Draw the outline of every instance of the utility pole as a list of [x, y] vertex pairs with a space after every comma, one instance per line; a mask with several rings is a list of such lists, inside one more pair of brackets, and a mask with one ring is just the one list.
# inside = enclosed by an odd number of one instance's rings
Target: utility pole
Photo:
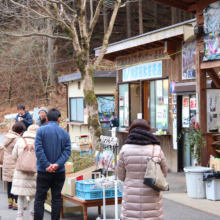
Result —
[[139, 34], [143, 34], [143, 22], [142, 7], [142, 0], [139, 0]]
[[127, 38], [130, 38], [131, 36], [131, 26], [130, 11], [130, 2], [128, 1], [126, 5], [126, 10], [127, 24]]

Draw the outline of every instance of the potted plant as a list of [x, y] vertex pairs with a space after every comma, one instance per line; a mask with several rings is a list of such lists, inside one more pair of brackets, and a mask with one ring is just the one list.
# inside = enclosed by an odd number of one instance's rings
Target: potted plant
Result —
[[[206, 141], [202, 135], [201, 127], [200, 126], [198, 122], [196, 122], [195, 125], [195, 127], [189, 129], [188, 135], [186, 136], [185, 149], [189, 146], [189, 148], [191, 155], [194, 159], [194, 166], [201, 166], [204, 155], [204, 149], [207, 145]], [[183, 129], [178, 136], [177, 141], [179, 141], [185, 132]]]

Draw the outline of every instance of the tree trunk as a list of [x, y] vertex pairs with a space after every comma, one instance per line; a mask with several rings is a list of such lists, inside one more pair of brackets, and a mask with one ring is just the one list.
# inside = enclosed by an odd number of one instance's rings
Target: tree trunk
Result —
[[139, 34], [143, 34], [143, 23], [142, 8], [142, 0], [139, 0]]
[[108, 21], [107, 8], [104, 2], [103, 7], [103, 16], [104, 30], [104, 36], [107, 32], [108, 26]]
[[184, 11], [184, 19], [182, 20], [186, 21], [187, 19], [187, 13], [188, 12]]
[[[56, 87], [56, 82], [55, 77], [54, 66], [55, 65], [51, 64], [55, 62], [54, 51], [54, 39], [50, 38], [48, 38], [48, 62], [49, 64], [47, 71], [51, 72], [50, 73], [50, 84]], [[49, 35], [53, 35], [53, 30], [52, 23], [50, 19], [47, 19], [47, 27], [48, 33]], [[49, 7], [48, 3], [47, 6], [48, 7]]]
[[126, 10], [127, 22], [127, 38], [130, 38], [131, 36], [131, 26], [130, 11], [130, 2], [127, 2], [126, 6]]
[[158, 25], [157, 24], [157, 4], [158, 3], [154, 2], [154, 26]]
[[98, 113], [98, 106], [96, 97], [93, 86], [93, 77], [94, 71], [91, 67], [87, 66], [85, 72], [85, 74], [83, 78], [83, 84], [85, 101], [87, 109], [88, 115], [88, 122], [90, 133], [90, 137], [92, 137], [92, 147], [94, 153], [97, 150], [99, 150], [99, 143], [100, 135], [102, 135], [102, 131], [100, 125]]

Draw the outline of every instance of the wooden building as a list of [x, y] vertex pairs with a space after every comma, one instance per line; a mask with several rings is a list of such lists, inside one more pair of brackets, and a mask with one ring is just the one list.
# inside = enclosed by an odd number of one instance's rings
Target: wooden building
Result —
[[[124, 144], [128, 134], [127, 130], [132, 121], [138, 118], [143, 118], [150, 123], [154, 133], [160, 141], [168, 162], [169, 171], [172, 172], [182, 171], [183, 167], [192, 165], [192, 159], [189, 151], [185, 153], [185, 142], [184, 138], [179, 142], [177, 142], [177, 135], [190, 124], [190, 112], [196, 112], [195, 107], [190, 108], [189, 103], [191, 101], [196, 100], [196, 83], [194, 65], [193, 47], [196, 48], [196, 44], [192, 45], [183, 43], [185, 26], [196, 24], [196, 18], [188, 21], [144, 34], [118, 42], [109, 45], [104, 58], [110, 60], [116, 61], [117, 77], [117, 85], [119, 100], [118, 113], [119, 111], [119, 128], [118, 135], [120, 147]], [[97, 56], [101, 48], [95, 48]], [[183, 119], [184, 111], [189, 117]], [[188, 105], [184, 107], [184, 102], [186, 98]], [[207, 83], [209, 88], [211, 83], [210, 79]], [[190, 54], [185, 54], [187, 50]], [[187, 60], [190, 55], [191, 59]]]
[[[68, 122], [67, 120], [68, 130], [72, 143], [75, 142], [75, 135], [89, 135], [88, 119], [87, 110], [84, 99], [84, 95], [82, 83], [81, 73], [75, 73], [73, 74], [66, 75], [58, 78], [58, 82], [67, 85], [67, 96]], [[111, 135], [110, 128], [110, 120], [115, 117], [115, 113], [114, 108], [115, 104], [114, 91], [116, 84], [116, 71], [96, 71], [94, 75], [94, 90], [97, 97], [99, 108], [99, 116], [102, 130], [104, 135]], [[105, 106], [109, 108], [106, 110]], [[105, 105], [107, 101], [108, 105]]]
[[[210, 118], [212, 121], [209, 105], [211, 103], [207, 103], [208, 97], [211, 92], [207, 87], [206, 82], [207, 73], [214, 83], [216, 88], [219, 89], [220, 87], [220, 80], [218, 75], [220, 66], [220, 61], [218, 57], [217, 58], [207, 59], [210, 54], [207, 53], [208, 52], [206, 42], [213, 42], [212, 36], [214, 38], [215, 47], [219, 48], [220, 42], [215, 40], [219, 38], [219, 17], [220, 13], [219, 11], [220, 5], [219, 1], [215, 0], [177, 0], [179, 1], [171, 0], [154, 0], [154, 1], [178, 8], [182, 10], [190, 12], [195, 13], [196, 17], [196, 26], [203, 29], [203, 33], [197, 35], [196, 40], [196, 51], [194, 55], [195, 57], [196, 81], [196, 90], [198, 106], [198, 120], [201, 126], [202, 131], [205, 138], [207, 142], [207, 148], [203, 150], [205, 151], [205, 156], [203, 161], [203, 165], [206, 166], [208, 162], [210, 155], [219, 156], [212, 144], [215, 140], [215, 136], [213, 136], [213, 132], [210, 132]], [[216, 49], [211, 54], [215, 53], [218, 54], [218, 52]], [[219, 101], [217, 104], [217, 108], [219, 108]], [[219, 93], [219, 90], [216, 90], [216, 93]], [[206, 57], [206, 59], [203, 58]], [[217, 114], [218, 117], [218, 111]]]

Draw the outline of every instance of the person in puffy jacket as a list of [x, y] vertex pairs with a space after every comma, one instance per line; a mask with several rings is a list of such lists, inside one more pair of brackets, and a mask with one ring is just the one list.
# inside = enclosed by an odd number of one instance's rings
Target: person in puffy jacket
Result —
[[41, 127], [47, 125], [47, 123], [46, 119], [48, 111], [47, 108], [43, 107], [41, 107], [38, 112], [39, 116], [39, 118], [36, 123], [39, 127]]
[[31, 114], [27, 111], [25, 111], [25, 106], [23, 105], [18, 105], [17, 110], [18, 108], [18, 115], [16, 117], [16, 122], [20, 121], [23, 122], [26, 127], [25, 131], [26, 130], [27, 130], [28, 127], [33, 124], [33, 120]]
[[8, 132], [5, 136], [3, 142], [4, 149], [3, 166], [3, 180], [7, 182], [8, 182], [7, 190], [8, 198], [8, 208], [11, 209], [17, 210], [17, 198], [18, 198], [16, 194], [15, 195], [11, 193], [12, 182], [15, 168], [15, 163], [13, 159], [12, 158], [12, 152], [14, 147], [16, 143], [20, 138], [21, 137], [20, 135], [24, 132], [26, 128], [24, 124], [21, 122], [16, 122], [13, 126], [11, 131]]
[[[31, 173], [19, 171], [15, 169], [13, 179], [12, 187], [11, 192], [17, 195], [18, 195], [18, 208], [17, 219], [15, 220], [23, 220], [23, 214], [24, 216], [23, 209], [25, 196], [29, 196], [30, 200], [30, 204], [29, 219], [33, 220], [34, 216], [34, 200], [36, 192], [36, 179], [37, 173]], [[16, 162], [23, 150], [26, 145], [25, 140], [27, 143], [27, 145], [34, 145], [35, 142], [36, 132], [39, 127], [38, 125], [30, 125], [25, 133], [24, 131], [23, 137], [18, 140], [13, 150], [12, 155], [12, 157]]]
[[153, 154], [155, 159], [159, 159], [158, 158], [160, 154], [160, 165], [163, 173], [166, 177], [168, 171], [166, 159], [162, 150], [161, 151], [160, 142], [156, 138], [151, 132], [151, 128], [149, 124], [143, 119], [138, 119], [132, 123], [129, 129], [129, 134], [125, 144], [122, 148], [120, 152], [117, 170], [118, 172], [118, 178], [124, 182], [122, 203], [121, 214], [121, 220], [142, 220], [146, 219], [159, 220], [163, 220], [164, 218], [163, 213], [162, 196], [161, 192], [156, 191], [153, 189], [143, 184], [145, 172], [146, 172], [148, 158], [151, 158]]

